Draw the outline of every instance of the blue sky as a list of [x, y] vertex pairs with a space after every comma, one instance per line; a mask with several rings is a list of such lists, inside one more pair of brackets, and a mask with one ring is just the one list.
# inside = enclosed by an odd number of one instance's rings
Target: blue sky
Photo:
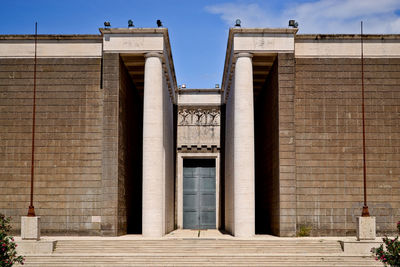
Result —
[[299, 23], [299, 33], [359, 33], [360, 20], [364, 20], [364, 32], [369, 33], [400, 33], [400, 0], [267, 0], [257, 0], [253, 1], [243, 0], [218, 1], [204, 0], [107, 0], [2, 0], [0, 7], [0, 34], [32, 34], [34, 30], [34, 24], [37, 20], [40, 34], [98, 34], [98, 28], [103, 26], [103, 21], [110, 21], [112, 27], [127, 27], [127, 20], [132, 19], [136, 27], [156, 27], [155, 20], [160, 19], [169, 30], [170, 37], [178, 84], [186, 83], [189, 88], [210, 88], [221, 81], [229, 27], [232, 27], [236, 18], [240, 18], [244, 27], [287, 27], [288, 19], [296, 19]]

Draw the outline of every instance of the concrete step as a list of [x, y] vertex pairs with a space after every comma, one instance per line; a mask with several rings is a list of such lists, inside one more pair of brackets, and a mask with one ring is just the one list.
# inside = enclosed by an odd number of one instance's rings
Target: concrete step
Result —
[[160, 241], [124, 240], [117, 241], [115, 240], [106, 240], [102, 241], [94, 240], [59, 240], [56, 245], [55, 253], [96, 252], [100, 250], [109, 253], [151, 252], [156, 251], [160, 253], [167, 252], [180, 252], [197, 253], [201, 252], [230, 253], [234, 253], [239, 251], [242, 253], [277, 253], [284, 251], [287, 253], [304, 253], [308, 252], [329, 253], [334, 253], [341, 252], [341, 248], [339, 243], [335, 241], [286, 241], [282, 242], [269, 240], [261, 241], [224, 240], [164, 240]]
[[116, 255], [107, 255], [101, 254], [86, 256], [75, 254], [69, 254], [67, 255], [59, 255], [45, 256], [43, 255], [29, 256], [26, 262], [26, 266], [75, 266], [79, 267], [84, 266], [229, 266], [322, 266], [382, 266], [370, 257], [350, 256], [339, 255], [334, 256], [286, 255], [278, 256], [274, 255], [270, 256], [260, 255], [212, 255], [194, 256], [185, 254], [179, 255], [170, 255], [166, 256], [157, 254], [153, 255], [126, 255], [122, 254]]
[[285, 240], [269, 240], [197, 239], [193, 240], [183, 239], [141, 240], [118, 240], [103, 238], [92, 240], [78, 239], [58, 239], [55, 250], [51, 255], [26, 255], [26, 266], [35, 266], [46, 267], [55, 266], [59, 267], [68, 266], [86, 267], [93, 266], [211, 266], [342, 266], [346, 267], [365, 266], [382, 266], [371, 257], [366, 256], [343, 254], [339, 242], [332, 240], [303, 240], [299, 239]]

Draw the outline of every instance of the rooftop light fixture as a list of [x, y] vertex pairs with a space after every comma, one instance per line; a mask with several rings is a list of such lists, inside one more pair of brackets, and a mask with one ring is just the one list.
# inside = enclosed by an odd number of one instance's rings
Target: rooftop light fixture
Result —
[[107, 22], [104, 22], [104, 26], [106, 27], [110, 27], [111, 25], [109, 21], [105, 21]]
[[215, 84], [215, 88], [218, 89], [220, 88], [220, 85], [219, 84]]
[[161, 20], [157, 20], [157, 22], [156, 22], [158, 27], [162, 27], [163, 26]]
[[289, 20], [289, 25], [287, 25], [294, 28], [298, 28], [298, 23], [294, 20]]
[[183, 89], [187, 88], [186, 87], [186, 84], [182, 84], [181, 87]]
[[236, 19], [235, 23], [235, 27], [241, 27], [241, 20], [240, 19]]
[[128, 28], [133, 27], [134, 27], [133, 21], [131, 20], [132, 19], [128, 20]]

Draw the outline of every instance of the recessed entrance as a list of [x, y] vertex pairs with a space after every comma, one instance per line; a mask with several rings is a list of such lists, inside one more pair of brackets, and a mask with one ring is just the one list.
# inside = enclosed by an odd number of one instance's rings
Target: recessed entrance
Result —
[[183, 229], [216, 229], [216, 168], [215, 159], [183, 159]]

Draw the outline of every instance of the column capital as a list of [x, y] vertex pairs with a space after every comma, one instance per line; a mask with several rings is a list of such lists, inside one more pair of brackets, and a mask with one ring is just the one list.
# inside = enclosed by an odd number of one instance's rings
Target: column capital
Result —
[[240, 57], [247, 57], [251, 58], [253, 57], [253, 53], [245, 52], [235, 52], [234, 55], [235, 59], [239, 58]]
[[147, 52], [149, 53], [145, 53], [144, 57], [146, 58], [153, 57], [158, 57], [162, 59], [163, 58], [163, 54], [158, 52]]

